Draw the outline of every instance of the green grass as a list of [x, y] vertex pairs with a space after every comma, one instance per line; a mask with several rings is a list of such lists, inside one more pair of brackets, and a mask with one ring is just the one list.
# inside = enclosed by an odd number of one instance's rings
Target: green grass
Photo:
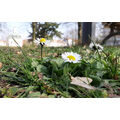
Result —
[[[70, 48], [64, 47], [66, 48], [45, 48], [44, 46], [43, 53], [43, 58], [41, 61], [40, 51], [40, 47], [39, 47], [32, 45], [28, 47], [24, 46], [21, 50], [21, 48], [0, 47], [0, 61], [3, 65], [1, 69], [0, 70], [0, 97], [8, 97], [12, 98], [21, 97], [32, 97], [59, 98], [66, 97], [64, 98], [69, 98], [73, 97], [78, 98], [89, 98], [114, 97], [119, 97], [120, 95], [120, 58], [120, 48], [118, 47], [106, 47], [104, 48], [104, 52], [98, 53], [94, 51], [92, 51], [87, 47], [83, 47], [77, 46]], [[89, 90], [85, 88], [70, 84], [71, 80], [70, 76], [77, 77], [88, 77], [92, 79], [93, 81], [89, 84], [97, 89], [94, 90]], [[61, 57], [61, 54], [65, 52], [71, 52], [71, 51], [77, 53], [81, 55], [82, 59], [80, 63], [72, 64], [64, 63], [64, 62]]]

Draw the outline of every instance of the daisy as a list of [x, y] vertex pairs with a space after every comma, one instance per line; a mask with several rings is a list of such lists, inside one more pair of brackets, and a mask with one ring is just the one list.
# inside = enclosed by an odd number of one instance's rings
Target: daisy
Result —
[[38, 45], [40, 44], [40, 41], [38, 39], [38, 38], [34, 40], [34, 43]]
[[39, 45], [37, 44], [45, 45], [46, 39], [44, 38], [40, 38], [42, 39], [37, 38], [35, 41], [36, 44]]
[[66, 52], [61, 55], [65, 62], [76, 63], [78, 63], [81, 58], [81, 56], [79, 54], [71, 52]]
[[96, 44], [90, 43], [89, 47], [93, 50], [97, 50], [98, 48], [98, 51], [102, 51], [103, 50], [103, 46], [99, 45], [101, 44], [98, 44], [94, 43]]
[[44, 45], [46, 41], [46, 39], [45, 38], [41, 38], [40, 40], [40, 44]]
[[92, 49], [93, 49], [94, 45], [93, 43], [90, 43], [89, 47]]

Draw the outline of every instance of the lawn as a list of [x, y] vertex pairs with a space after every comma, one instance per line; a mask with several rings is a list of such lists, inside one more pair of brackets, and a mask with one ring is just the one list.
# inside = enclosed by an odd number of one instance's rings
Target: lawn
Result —
[[[100, 52], [98, 50], [94, 51], [88, 47], [74, 46], [76, 47], [55, 48], [43, 47], [43, 57], [41, 60], [41, 50], [40, 46], [31, 45], [29, 46], [25, 46], [21, 48], [0, 47], [0, 63], [1, 61], [0, 68], [0, 97], [7, 98], [64, 98], [97, 98], [116, 97], [120, 97], [120, 47], [104, 47], [104, 50]], [[72, 63], [66, 62], [62, 59], [61, 55], [66, 52], [71, 52], [71, 51], [80, 55], [82, 59], [77, 63]]]

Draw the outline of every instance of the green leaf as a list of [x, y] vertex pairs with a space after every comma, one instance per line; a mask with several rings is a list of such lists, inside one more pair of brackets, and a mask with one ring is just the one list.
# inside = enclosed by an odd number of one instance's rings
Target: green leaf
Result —
[[64, 63], [64, 60], [60, 58], [57, 58], [52, 60], [52, 61], [56, 62], [59, 67]]
[[104, 65], [99, 62], [97, 62], [97, 68], [100, 69], [104, 69]]
[[10, 87], [8, 91], [11, 96], [15, 95], [18, 91], [18, 88], [14, 87], [11, 87], [11, 89]]
[[44, 77], [43, 75], [43, 80], [51, 80], [53, 79], [45, 76]]
[[31, 98], [40, 98], [40, 94], [41, 96], [40, 92], [34, 92], [30, 94], [26, 97]]
[[37, 68], [37, 72], [47, 73], [45, 72], [47, 72], [47, 68], [43, 65], [38, 65]]
[[32, 64], [32, 67], [37, 67], [38, 66], [38, 62], [36, 61], [34, 61], [30, 64]]
[[106, 90], [104, 90], [103, 89], [102, 94], [104, 98], [108, 97], [108, 94]]
[[36, 86], [30, 86], [26, 88], [26, 92], [32, 91], [38, 87]]
[[59, 71], [58, 70], [58, 66], [56, 62], [52, 61], [50, 62], [52, 66], [52, 70], [55, 72]]
[[55, 96], [53, 95], [49, 95], [48, 98], [55, 98]]
[[96, 87], [99, 87], [101, 83], [102, 82], [100, 77], [92, 75], [88, 76], [93, 80], [91, 84], [92, 85]]
[[97, 71], [96, 75], [99, 77], [103, 77], [103, 75], [107, 72], [105, 71]]

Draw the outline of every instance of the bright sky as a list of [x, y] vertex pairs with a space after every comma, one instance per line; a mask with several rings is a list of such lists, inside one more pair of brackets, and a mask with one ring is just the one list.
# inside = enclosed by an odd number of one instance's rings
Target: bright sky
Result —
[[[12, 33], [14, 28], [16, 28], [16, 32], [20, 35], [21, 35], [23, 39], [29, 38], [28, 37], [29, 33], [31, 30], [30, 23], [28, 22], [7, 22], [7, 26], [10, 32], [11, 33]], [[71, 29], [75, 29], [77, 27], [75, 22], [72, 22], [68, 24], [61, 24], [58, 29], [60, 31], [65, 34], [65, 33]]]
[[21, 35], [23, 39], [27, 38], [29, 34], [29, 33], [31, 30], [30, 23], [28, 22], [7, 22], [7, 25], [11, 32], [12, 34], [14, 27], [16, 30], [17, 34]]
[[[15, 28], [17, 34], [20, 35], [21, 35], [22, 39], [27, 39], [29, 35], [29, 32], [31, 32], [31, 29], [30, 22], [5, 22], [7, 23], [2, 23], [4, 29], [4, 33], [3, 31], [2, 36], [0, 31], [0, 39], [4, 39], [2, 40], [6, 39], [7, 35], [9, 35], [13, 33], [13, 29]], [[67, 35], [67, 34], [71, 29], [75, 30], [76, 29], [77, 31], [77, 22], [68, 22], [70, 23], [65, 22], [67, 23], [63, 23], [59, 26], [58, 30], [62, 32], [64, 34], [62, 35]], [[97, 27], [96, 31], [97, 29], [96, 33], [97, 35], [101, 33], [99, 33], [100, 31], [100, 27], [99, 29], [100, 23], [99, 21], [96, 27]], [[60, 39], [58, 38], [54, 37], [56, 38], [54, 39]], [[98, 30], [98, 34], [97, 32]]]

